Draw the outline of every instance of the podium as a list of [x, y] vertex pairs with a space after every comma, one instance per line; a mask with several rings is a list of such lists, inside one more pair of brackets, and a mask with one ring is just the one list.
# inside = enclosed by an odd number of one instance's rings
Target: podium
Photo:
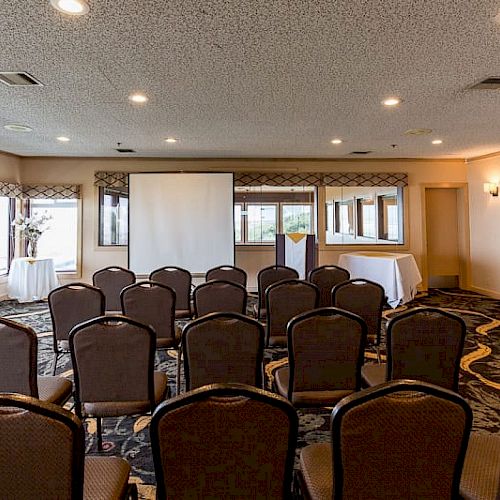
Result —
[[305, 279], [310, 271], [315, 268], [315, 236], [311, 234], [297, 233], [292, 233], [288, 234], [276, 234], [276, 264], [291, 267], [297, 271], [300, 279]]

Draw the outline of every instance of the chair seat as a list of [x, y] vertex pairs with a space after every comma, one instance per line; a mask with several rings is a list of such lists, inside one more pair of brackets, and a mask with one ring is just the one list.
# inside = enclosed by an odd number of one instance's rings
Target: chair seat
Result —
[[318, 443], [306, 446], [301, 450], [300, 457], [300, 467], [303, 479], [308, 495], [311, 500], [331, 500], [333, 495], [333, 473], [332, 452], [331, 443]]
[[362, 366], [361, 370], [361, 374], [364, 384], [370, 387], [376, 386], [386, 382], [387, 364], [374, 364], [370, 363]]
[[285, 335], [277, 335], [275, 336], [270, 336], [269, 339], [269, 346], [282, 347], [286, 347], [287, 345], [287, 336]]
[[59, 405], [63, 405], [72, 395], [73, 385], [71, 381], [63, 377], [57, 376], [39, 376], [37, 379], [39, 399], [43, 401]]
[[156, 337], [156, 349], [160, 348], [164, 349], [171, 348], [176, 348], [179, 344], [181, 337], [182, 332], [179, 326], [175, 324], [175, 338], [167, 337]]
[[498, 500], [500, 497], [500, 435], [496, 434], [478, 433], [471, 433], [465, 458], [460, 485], [460, 493], [463, 498], [467, 500]]
[[[312, 390], [308, 391], [294, 391], [292, 394], [292, 404], [296, 406], [332, 406], [334, 405], [343, 398], [353, 393], [353, 390]], [[283, 397], [288, 397], [289, 367], [280, 367], [275, 373], [275, 383], [278, 391]]]
[[[150, 405], [149, 401], [109, 401], [104, 402], [84, 402], [83, 407], [83, 411], [86, 416], [105, 417], [140, 414], [150, 411]], [[154, 383], [155, 403], [156, 405], [164, 400], [168, 388], [167, 381], [167, 375], [163, 372], [154, 371]]]
[[86, 500], [95, 500], [120, 499], [124, 498], [127, 491], [129, 476], [131, 469], [130, 465], [123, 459], [116, 457], [87, 457], [85, 460], [84, 477], [84, 493], [83, 498]]
[[175, 312], [175, 317], [176, 319], [185, 318], [190, 318], [192, 317], [192, 313], [190, 309], [176, 309]]

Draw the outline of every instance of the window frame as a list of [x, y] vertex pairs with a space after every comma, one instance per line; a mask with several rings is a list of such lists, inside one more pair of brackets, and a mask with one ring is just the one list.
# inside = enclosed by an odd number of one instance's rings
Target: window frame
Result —
[[14, 257], [13, 253], [14, 251], [14, 234], [13, 228], [11, 224], [15, 218], [15, 198], [4, 196], [3, 197], [8, 199], [7, 208], [7, 256], [6, 267], [5, 272], [0, 271], [0, 277], [8, 276], [10, 269], [11, 264]]
[[255, 246], [271, 246], [275, 245], [275, 238], [273, 242], [269, 240], [263, 241], [249, 241], [248, 238], [249, 233], [248, 222], [248, 206], [257, 206], [261, 207], [266, 206], [275, 206], [275, 221], [276, 231], [275, 235], [279, 233], [279, 202], [266, 202], [262, 203], [254, 202], [243, 202], [244, 208], [244, 213], [241, 215], [244, 219], [244, 238], [242, 243], [238, 243], [238, 245]]

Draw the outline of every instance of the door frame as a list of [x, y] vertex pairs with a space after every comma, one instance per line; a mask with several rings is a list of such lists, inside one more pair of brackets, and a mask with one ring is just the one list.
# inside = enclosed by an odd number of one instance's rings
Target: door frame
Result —
[[462, 182], [444, 182], [440, 183], [421, 183], [422, 227], [422, 289], [428, 290], [428, 274], [427, 223], [426, 216], [427, 212], [426, 201], [426, 189], [455, 189], [457, 193], [457, 210], [459, 266], [459, 287], [466, 290], [470, 289], [470, 237], [469, 214], [469, 206], [468, 183]]

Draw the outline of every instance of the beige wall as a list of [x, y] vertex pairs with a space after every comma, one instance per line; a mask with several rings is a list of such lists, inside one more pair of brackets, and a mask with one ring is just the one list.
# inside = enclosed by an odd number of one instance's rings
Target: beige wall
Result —
[[[409, 187], [405, 190], [407, 213], [410, 222], [406, 226], [406, 244], [402, 247], [384, 245], [384, 250], [395, 251], [408, 251], [414, 254], [420, 267], [423, 251], [421, 196], [421, 184], [431, 183], [466, 182], [466, 166], [464, 160], [283, 160], [247, 159], [221, 160], [214, 159], [202, 160], [131, 159], [52, 158], [21, 158], [22, 181], [29, 183], [76, 183], [82, 185], [82, 277], [88, 281], [94, 270], [107, 265], [127, 265], [127, 249], [119, 248], [98, 248], [97, 243], [97, 224], [98, 210], [97, 189], [93, 184], [94, 172], [100, 170], [133, 171], [280, 171], [291, 172], [300, 171], [407, 172], [409, 177]], [[254, 249], [245, 248], [237, 250], [235, 263], [249, 272], [249, 286], [255, 286], [255, 274], [261, 268], [274, 262], [274, 249]], [[319, 236], [319, 264], [336, 263], [340, 253], [354, 249], [359, 251], [360, 247], [335, 248], [325, 245], [323, 209], [321, 210], [318, 222]], [[319, 190], [319, 206], [324, 208], [324, 189]]]
[[493, 197], [483, 191], [483, 184], [489, 182], [500, 182], [500, 155], [480, 159], [470, 160], [467, 164], [467, 176], [469, 185], [470, 213], [470, 231], [471, 287], [477, 291], [489, 294], [500, 298], [500, 260], [499, 241], [500, 197]]

